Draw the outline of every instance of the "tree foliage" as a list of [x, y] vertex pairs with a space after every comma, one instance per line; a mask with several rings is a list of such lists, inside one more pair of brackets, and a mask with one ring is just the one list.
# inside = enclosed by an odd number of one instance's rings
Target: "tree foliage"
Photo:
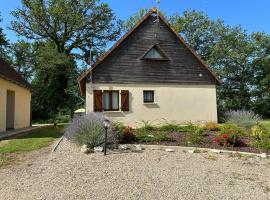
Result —
[[31, 44], [20, 41], [12, 45], [12, 59], [15, 69], [22, 74], [29, 80], [32, 81], [33, 93], [32, 108], [33, 106], [33, 118], [54, 118], [58, 112], [63, 111], [72, 113], [76, 107], [83, 105], [78, 93], [76, 81], [80, 71], [80, 66], [85, 62], [89, 64], [90, 50], [95, 57], [102, 53], [107, 46], [107, 43], [116, 39], [120, 33], [120, 27], [121, 23], [116, 18], [114, 14], [107, 4], [101, 3], [97, 0], [22, 0], [22, 6], [12, 12], [14, 19], [11, 24], [11, 29], [24, 38], [26, 38]]
[[[6, 36], [3, 31], [3, 28], [0, 27], [0, 57], [2, 58], [6, 58], [7, 56], [7, 54], [6, 49], [8, 44], [8, 40], [7, 40]], [[0, 23], [2, 22], [1, 13], [0, 14]]]
[[120, 25], [111, 9], [109, 8], [107, 4], [101, 3], [97, 0], [36, 0], [22, 0], [22, 7], [11, 12], [15, 19], [11, 24], [11, 29], [15, 31], [17, 34], [32, 40], [44, 40], [49, 41], [55, 44], [58, 52], [67, 54], [68, 55], [72, 54], [78, 58], [88, 61], [90, 49], [95, 50], [98, 52], [102, 51], [106, 46], [107, 42], [115, 40], [120, 31]]

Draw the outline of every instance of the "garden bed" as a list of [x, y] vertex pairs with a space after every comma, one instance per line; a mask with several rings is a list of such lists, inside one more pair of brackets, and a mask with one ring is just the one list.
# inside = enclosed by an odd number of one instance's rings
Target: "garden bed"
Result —
[[[149, 141], [145, 142], [139, 141], [141, 142], [135, 141], [130, 142], [128, 143], [137, 144], [156, 145], [177, 146], [194, 147], [203, 148], [218, 149], [225, 150], [238, 151], [245, 152], [258, 153], [262, 153], [262, 152], [270, 154], [270, 150], [261, 150], [250, 145], [248, 144], [252, 141], [247, 137], [243, 137], [242, 139], [243, 143], [241, 146], [231, 147], [229, 146], [225, 147], [213, 142], [215, 137], [215, 132], [205, 132], [203, 135], [203, 139], [202, 143], [189, 145], [186, 139], [188, 132], [167, 132], [166, 135], [172, 140], [164, 141]], [[158, 133], [152, 132], [151, 131], [150, 135], [154, 135]]]

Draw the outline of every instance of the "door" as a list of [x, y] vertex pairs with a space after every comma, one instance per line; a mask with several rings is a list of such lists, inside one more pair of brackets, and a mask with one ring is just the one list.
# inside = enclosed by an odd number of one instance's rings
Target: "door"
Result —
[[13, 91], [9, 91], [8, 89], [7, 93], [6, 110], [6, 128], [7, 130], [12, 129], [14, 129], [14, 125], [15, 111], [15, 92]]

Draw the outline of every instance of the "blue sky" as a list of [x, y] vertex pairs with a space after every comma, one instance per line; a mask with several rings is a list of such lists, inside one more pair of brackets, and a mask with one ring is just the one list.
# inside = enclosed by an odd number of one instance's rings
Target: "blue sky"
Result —
[[[233, 25], [240, 25], [249, 32], [259, 31], [263, 31], [270, 34], [270, 23], [269, 25], [270, 17], [270, 0], [161, 0], [160, 7], [164, 12], [168, 15], [178, 12], [181, 13], [185, 10], [189, 9], [193, 9], [205, 12], [211, 19], [215, 19], [219, 18], [225, 21], [226, 24]], [[152, 8], [155, 4], [155, 0], [102, 0], [100, 1], [108, 3], [115, 13], [118, 18], [123, 19], [127, 19], [131, 15], [137, 12], [141, 8]], [[8, 39], [13, 42], [17, 40], [18, 38], [13, 32], [7, 29], [13, 16], [10, 16], [10, 12], [20, 6], [20, 0], [0, 0], [0, 11], [2, 15], [3, 21], [0, 26], [3, 27]]]

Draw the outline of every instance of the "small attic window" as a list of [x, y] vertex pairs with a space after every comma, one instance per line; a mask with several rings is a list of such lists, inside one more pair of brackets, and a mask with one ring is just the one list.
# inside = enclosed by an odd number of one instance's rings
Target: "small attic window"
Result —
[[157, 45], [152, 46], [146, 53], [145, 53], [141, 59], [148, 60], [169, 60], [168, 58], [161, 50]]

